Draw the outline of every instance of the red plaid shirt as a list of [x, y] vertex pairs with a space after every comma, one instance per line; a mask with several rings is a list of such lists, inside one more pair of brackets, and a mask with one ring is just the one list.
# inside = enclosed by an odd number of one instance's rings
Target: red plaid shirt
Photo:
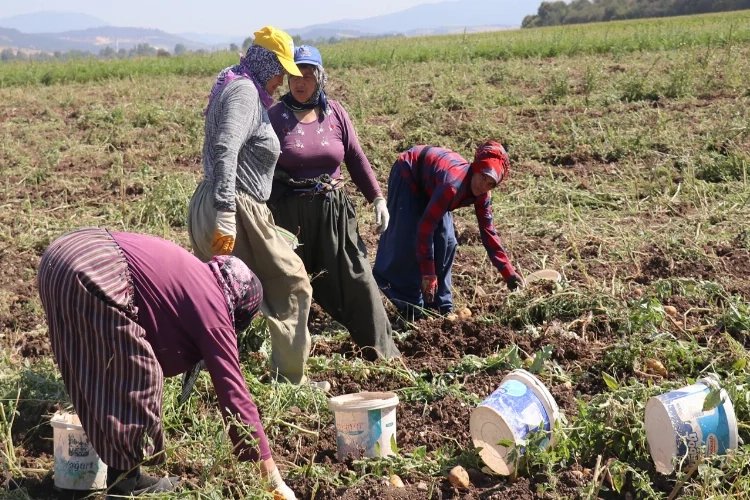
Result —
[[492, 219], [491, 197], [489, 192], [477, 197], [472, 194], [470, 186], [470, 163], [453, 151], [433, 146], [427, 153], [422, 164], [421, 177], [417, 179], [417, 160], [424, 146], [416, 146], [398, 156], [398, 161], [401, 166], [401, 175], [408, 181], [413, 192], [419, 197], [421, 190], [429, 201], [418, 226], [417, 235], [417, 258], [423, 276], [436, 274], [434, 259], [434, 232], [439, 221], [447, 212], [474, 204], [482, 241], [494, 266], [498, 269], [505, 280], [516, 273], [495, 230]]

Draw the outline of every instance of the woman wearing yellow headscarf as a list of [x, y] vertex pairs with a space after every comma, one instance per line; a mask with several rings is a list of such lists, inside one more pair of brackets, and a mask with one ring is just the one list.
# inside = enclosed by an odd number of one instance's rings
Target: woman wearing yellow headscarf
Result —
[[274, 102], [272, 96], [282, 83], [286, 74], [301, 75], [294, 61], [294, 45], [288, 34], [272, 27], [266, 27], [255, 33], [255, 40], [239, 63], [220, 72], [212, 89], [205, 113], [205, 138], [202, 155], [204, 175], [191, 200], [188, 217], [188, 229], [193, 252], [204, 262], [217, 254], [232, 254], [242, 259], [261, 281], [264, 291], [261, 309], [269, 324], [272, 344], [271, 367], [274, 375], [293, 383], [305, 382], [304, 367], [310, 350], [310, 337], [307, 326], [312, 290], [304, 265], [287, 242], [278, 232], [266, 203], [270, 194], [275, 166], [280, 153], [279, 142], [268, 118], [267, 109]]

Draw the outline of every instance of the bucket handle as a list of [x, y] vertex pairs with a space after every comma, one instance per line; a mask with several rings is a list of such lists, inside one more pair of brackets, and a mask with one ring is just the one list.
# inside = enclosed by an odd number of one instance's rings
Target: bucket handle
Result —
[[68, 430], [85, 431], [81, 425], [64, 422], [52, 420], [51, 419], [50, 424], [54, 428]]

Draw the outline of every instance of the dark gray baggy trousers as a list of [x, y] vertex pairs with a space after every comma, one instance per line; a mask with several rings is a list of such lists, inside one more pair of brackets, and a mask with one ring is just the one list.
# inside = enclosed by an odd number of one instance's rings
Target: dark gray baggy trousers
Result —
[[343, 188], [326, 193], [300, 196], [292, 194], [268, 202], [276, 224], [297, 235], [300, 245], [296, 251], [302, 259], [311, 278], [313, 297], [332, 318], [347, 328], [353, 340], [363, 351], [366, 358], [373, 359], [378, 356], [388, 358], [398, 357], [400, 354], [393, 340], [391, 326], [385, 311], [377, 285], [373, 277], [365, 246], [359, 234], [355, 209]]

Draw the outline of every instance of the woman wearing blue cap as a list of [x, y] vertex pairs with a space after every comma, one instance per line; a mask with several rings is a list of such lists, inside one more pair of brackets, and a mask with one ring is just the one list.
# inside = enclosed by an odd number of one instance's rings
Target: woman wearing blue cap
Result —
[[341, 176], [341, 165], [343, 161], [353, 182], [369, 202], [373, 203], [378, 234], [388, 227], [389, 216], [385, 200], [371, 167], [359, 143], [352, 122], [341, 104], [326, 97], [325, 89], [327, 80], [320, 53], [315, 47], [302, 45], [296, 49], [294, 59], [303, 76], [289, 75], [290, 92], [281, 97], [281, 102], [269, 110], [270, 121], [279, 139], [281, 151], [274, 176], [273, 189], [268, 203], [277, 224], [297, 235], [301, 244], [297, 250], [308, 273], [312, 274], [313, 297], [329, 315], [348, 329], [354, 341], [368, 358], [382, 357], [391, 358], [401, 355], [393, 342], [391, 328], [366, 253], [366, 248], [358, 232], [355, 208], [343, 187], [346, 182]]

